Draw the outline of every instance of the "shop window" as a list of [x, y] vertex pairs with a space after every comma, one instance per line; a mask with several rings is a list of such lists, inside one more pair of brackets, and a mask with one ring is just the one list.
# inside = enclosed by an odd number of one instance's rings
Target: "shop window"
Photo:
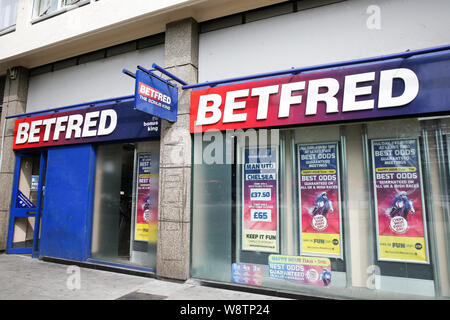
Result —
[[136, 265], [155, 269], [156, 265], [157, 222], [158, 212], [159, 142], [143, 142], [141, 143], [113, 144], [98, 146], [94, 198], [94, 208], [91, 253], [91, 258], [126, 265]]
[[430, 147], [427, 133], [422, 131], [422, 124], [416, 119], [399, 120], [371, 123], [367, 124], [367, 134], [364, 139], [367, 144], [366, 155], [368, 174], [372, 220], [372, 247], [373, 261], [380, 271], [380, 290], [407, 293], [414, 292], [426, 295], [433, 296], [435, 292], [435, 276], [433, 269], [431, 237], [434, 213], [430, 197], [431, 185], [429, 151]]
[[16, 23], [17, 14], [18, 8], [18, 0], [0, 0], [0, 34], [8, 32], [13, 30]]
[[[325, 128], [286, 130], [251, 130], [232, 133], [208, 133], [194, 137], [194, 153], [197, 158], [194, 162], [192, 244], [192, 276], [200, 278], [288, 290], [298, 290], [305, 287], [307, 281], [295, 278], [303, 267], [299, 260], [310, 257], [310, 277], [315, 278], [320, 286], [328, 285], [326, 274], [333, 270], [333, 286], [343, 288], [347, 284], [344, 233], [345, 214], [342, 203], [341, 154], [344, 150], [339, 126]], [[278, 271], [283, 267], [292, 268], [292, 280], [287, 280]], [[318, 161], [305, 161], [317, 154], [326, 155], [317, 168]]]
[[416, 118], [340, 125], [311, 126], [274, 130], [249, 130], [238, 132], [211, 132], [194, 135], [192, 238], [192, 252], [191, 275], [196, 278], [297, 292], [310, 295], [365, 298], [394, 297], [431, 297], [450, 296], [449, 267], [449, 171], [450, 119], [429, 120]]

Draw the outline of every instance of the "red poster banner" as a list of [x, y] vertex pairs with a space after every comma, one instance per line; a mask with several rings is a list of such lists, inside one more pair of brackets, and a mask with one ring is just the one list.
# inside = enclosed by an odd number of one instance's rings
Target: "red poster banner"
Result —
[[419, 143], [417, 139], [386, 139], [372, 141], [373, 172], [373, 178], [375, 197], [377, 232], [378, 260], [397, 261], [415, 263], [429, 263], [428, 259], [425, 212], [421, 172]]
[[158, 172], [153, 159], [151, 153], [138, 153], [137, 199], [137, 203], [135, 221], [135, 240], [140, 241], [145, 241], [151, 243], [157, 243], [157, 228], [158, 206]]
[[297, 145], [298, 159], [299, 200], [300, 204], [300, 225], [301, 229], [300, 242], [301, 254], [316, 256], [342, 258], [342, 226], [340, 204], [341, 206], [338, 142], [330, 143], [301, 144]]

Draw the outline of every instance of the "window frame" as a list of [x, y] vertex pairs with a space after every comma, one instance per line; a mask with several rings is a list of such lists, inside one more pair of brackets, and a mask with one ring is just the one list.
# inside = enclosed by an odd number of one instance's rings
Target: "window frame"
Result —
[[[16, 3], [15, 12], [10, 12], [14, 15], [14, 22], [11, 24], [7, 26], [3, 27], [0, 24], [0, 36], [11, 32], [15, 31], [16, 27], [17, 20], [17, 16], [19, 5], [19, 0], [16, 0], [15, 3]], [[0, 12], [2, 11], [4, 0], [0, 0]], [[14, 11], [14, 5], [13, 7], [13, 11]], [[1, 22], [1, 18], [0, 20]]]
[[66, 0], [50, 0], [50, 2], [57, 1], [57, 6], [56, 10], [55, 10], [39, 15], [39, 9], [41, 2], [46, 0], [34, 0], [33, 4], [32, 15], [31, 23], [33, 24], [50, 18], [68, 11], [72, 10], [90, 3], [92, 0], [78, 0], [78, 2], [71, 4], [65, 4]]

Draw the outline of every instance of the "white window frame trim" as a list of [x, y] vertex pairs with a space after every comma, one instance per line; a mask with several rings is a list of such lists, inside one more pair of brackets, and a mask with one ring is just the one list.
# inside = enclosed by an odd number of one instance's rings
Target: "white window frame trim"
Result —
[[[0, 28], [0, 36], [1, 36], [14, 31], [16, 30], [17, 16], [17, 12], [16, 13], [16, 20], [12, 25], [2, 28]], [[17, 3], [17, 11], [18, 11], [19, 10], [19, 6]], [[0, 0], [0, 5], [2, 1]], [[1, 10], [1, 5], [0, 8]]]
[[77, 8], [88, 4], [92, 1], [90, 0], [81, 0], [75, 4], [64, 6], [62, 4], [64, 0], [58, 0], [58, 7], [56, 10], [46, 14], [44, 14], [41, 16], [38, 15], [38, 2], [43, 0], [34, 0], [33, 3], [32, 15], [31, 24], [32, 24], [51, 18], [55, 16], [63, 13]]

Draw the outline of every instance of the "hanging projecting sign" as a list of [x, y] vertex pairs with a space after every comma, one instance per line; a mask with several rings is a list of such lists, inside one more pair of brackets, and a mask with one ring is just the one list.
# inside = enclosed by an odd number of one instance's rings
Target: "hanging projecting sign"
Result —
[[297, 124], [335, 122], [377, 118], [425, 114], [437, 114], [450, 111], [449, 69], [450, 51], [426, 55], [357, 65], [295, 75], [214, 87], [191, 91], [191, 120], [190, 127], [191, 133], [202, 132], [212, 129], [223, 130], [295, 125]]
[[300, 251], [302, 255], [321, 256], [327, 257], [342, 258], [342, 232], [340, 188], [339, 163], [338, 142], [331, 143], [307, 144], [301, 144], [297, 146], [298, 156], [298, 164], [300, 231]]
[[74, 144], [91, 143], [132, 139], [141, 139], [159, 137], [160, 133], [160, 123], [158, 118], [133, 110], [133, 101], [129, 100], [97, 107], [86, 108], [64, 112], [54, 113], [32, 117], [15, 119], [15, 136], [13, 145], [13, 149], [21, 149]]
[[421, 175], [419, 143], [417, 139], [389, 139], [385, 140], [372, 140], [373, 179], [375, 194], [375, 205], [377, 233], [378, 260], [395, 261], [417, 263], [428, 263], [426, 222], [422, 180]]
[[177, 87], [169, 83], [140, 70], [136, 70], [135, 98], [135, 103], [134, 108], [138, 110], [172, 122], [177, 122], [178, 97], [178, 91]]

